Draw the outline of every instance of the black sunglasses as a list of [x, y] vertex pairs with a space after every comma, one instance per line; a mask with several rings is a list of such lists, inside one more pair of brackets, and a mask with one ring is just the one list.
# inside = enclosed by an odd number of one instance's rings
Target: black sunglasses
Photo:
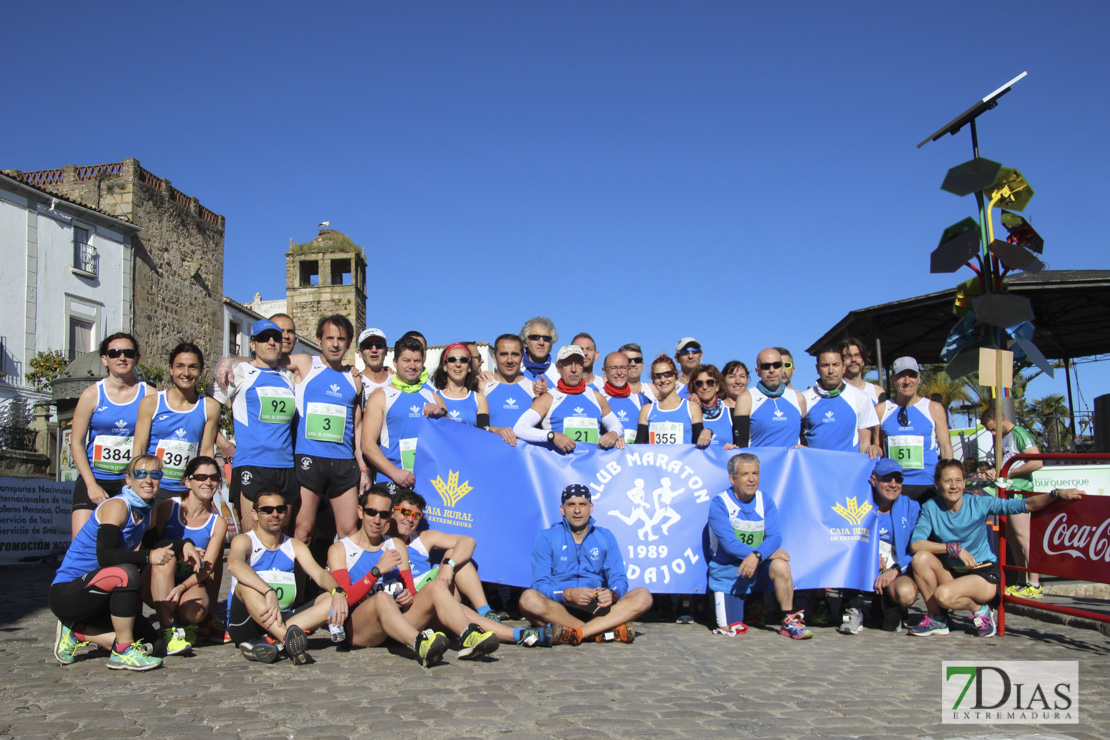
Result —
[[255, 510], [264, 515], [271, 515], [275, 513], [279, 515], [283, 515], [288, 511], [289, 507], [286, 503], [281, 505], [273, 506], [265, 506], [257, 507]]
[[219, 482], [220, 478], [219, 474], [209, 474], [195, 473], [191, 475], [190, 474], [189, 478], [196, 481], [203, 482], [211, 480], [214, 481]]
[[377, 341], [370, 341], [360, 344], [360, 350], [381, 349], [385, 349], [387, 346], [385, 342]]
[[640, 357], [628, 357], [630, 364], [641, 364], [645, 361], [642, 356]]
[[676, 376], [676, 372], [668, 370], [663, 372], [657, 373], [653, 373], [652, 376], [653, 379], [661, 379], [668, 378]]
[[880, 477], [882, 482], [888, 482], [895, 481], [899, 483], [903, 483], [903, 474], [896, 472]]
[[384, 510], [380, 510], [370, 507], [363, 507], [362, 510], [367, 517], [377, 517], [381, 519], [387, 519], [391, 517], [391, 513], [389, 509]]
[[784, 367], [784, 362], [780, 361], [774, 362], [759, 363], [759, 369], [766, 371], [772, 369], [778, 369]]
[[904, 426], [908, 426], [909, 424], [908, 407], [900, 407], [897, 416], [897, 421], [899, 425]]
[[138, 351], [134, 349], [125, 349], [113, 348], [106, 351], [107, 358], [116, 359], [122, 356], [128, 359], [135, 359], [138, 355]]
[[143, 480], [149, 476], [152, 480], [161, 480], [164, 474], [162, 470], [156, 470], [136, 469], [131, 472], [131, 476], [138, 480]]
[[713, 387], [717, 385], [716, 379], [712, 379], [700, 380], [696, 380], [694, 384], [696, 388], [709, 387]]
[[539, 341], [541, 340], [545, 342], [550, 343], [553, 341], [553, 337], [550, 335], [532, 334], [527, 335], [527, 339], [531, 341]]
[[259, 343], [267, 343], [271, 340], [279, 344], [282, 342], [282, 335], [280, 332], [266, 331], [252, 338], [252, 341]]

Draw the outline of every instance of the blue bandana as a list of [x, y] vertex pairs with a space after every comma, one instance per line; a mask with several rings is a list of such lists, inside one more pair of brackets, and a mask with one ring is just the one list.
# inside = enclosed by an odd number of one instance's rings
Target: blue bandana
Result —
[[782, 384], [777, 391], [770, 391], [763, 383], [761, 379], [757, 384], [757, 389], [769, 398], [778, 398], [782, 396], [786, 389], [786, 383]]
[[544, 362], [533, 361], [526, 350], [523, 359], [523, 365], [533, 376], [538, 377], [544, 375], [551, 365], [551, 355], [549, 354]]
[[145, 500], [129, 487], [124, 485], [119, 495], [127, 502], [131, 509], [132, 513], [137, 514], [141, 517], [145, 517], [152, 507], [154, 502]]

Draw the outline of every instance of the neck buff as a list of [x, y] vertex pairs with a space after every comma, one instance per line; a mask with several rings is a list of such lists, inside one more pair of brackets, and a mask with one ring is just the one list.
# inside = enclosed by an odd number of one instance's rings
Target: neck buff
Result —
[[562, 392], [571, 395], [581, 394], [586, 390], [587, 385], [583, 379], [577, 386], [569, 386], [560, 378], [557, 383], [557, 388]]
[[830, 391], [824, 389], [819, 379], [813, 386], [815, 391], [819, 396], [827, 398], [834, 398], [840, 395], [845, 388], [846, 384], [842, 381], [838, 387]]
[[153, 501], [148, 502], [141, 497], [133, 490], [124, 484], [120, 495], [129, 505], [132, 512], [142, 517], [148, 513], [152, 507]]
[[529, 353], [525, 351], [523, 359], [523, 365], [533, 375], [538, 376], [543, 375], [549, 368], [551, 364], [551, 357], [550, 353], [543, 362], [539, 362], [532, 359]]
[[781, 385], [777, 391], [770, 391], [763, 383], [761, 379], [757, 384], [757, 389], [769, 398], [778, 398], [782, 396], [786, 389], [785, 383]]
[[427, 372], [426, 369], [416, 383], [410, 384], [404, 382], [398, 373], [394, 373], [391, 377], [391, 384], [395, 387], [403, 392], [410, 393], [415, 393], [420, 391], [426, 381]]
[[713, 405], [707, 406], [699, 401], [703, 415], [703, 419], [708, 420], [715, 420], [720, 417], [724, 407], [722, 400], [718, 397]]
[[607, 381], [604, 384], [604, 390], [607, 396], [617, 398], [624, 398], [629, 397], [631, 393], [631, 387], [627, 384], [620, 388], [616, 388]]

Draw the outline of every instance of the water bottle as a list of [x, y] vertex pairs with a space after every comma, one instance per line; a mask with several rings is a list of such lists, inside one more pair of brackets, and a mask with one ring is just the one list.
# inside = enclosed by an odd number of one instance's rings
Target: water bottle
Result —
[[[343, 625], [337, 626], [329, 622], [328, 626], [332, 643], [340, 643], [344, 642], [346, 637]], [[329, 612], [329, 617], [331, 616], [331, 612]]]

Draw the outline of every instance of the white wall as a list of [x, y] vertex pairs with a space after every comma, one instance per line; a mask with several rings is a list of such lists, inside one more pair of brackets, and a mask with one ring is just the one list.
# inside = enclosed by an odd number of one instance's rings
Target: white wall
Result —
[[0, 271], [0, 334], [4, 339], [4, 369], [8, 375], [0, 383], [11, 383], [22, 373], [25, 360], [26, 274], [27, 200], [0, 188], [0, 257], [3, 267]]

